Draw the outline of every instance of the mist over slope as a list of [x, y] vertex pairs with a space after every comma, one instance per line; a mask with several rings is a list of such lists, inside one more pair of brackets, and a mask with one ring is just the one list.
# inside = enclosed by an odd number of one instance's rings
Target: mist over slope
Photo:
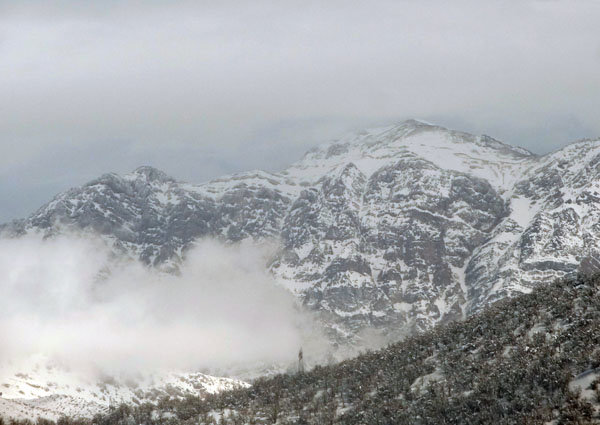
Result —
[[177, 275], [162, 273], [136, 262], [115, 258], [103, 241], [79, 235], [60, 236], [44, 239], [33, 234], [22, 238], [0, 240], [0, 330], [3, 339], [0, 348], [0, 390], [7, 399], [36, 399], [38, 415], [40, 406], [48, 408], [50, 417], [58, 417], [56, 412], [75, 414], [78, 410], [89, 415], [125, 401], [156, 401], [164, 395], [197, 395], [234, 387], [243, 383], [207, 376], [198, 372], [217, 371], [229, 374], [279, 370], [293, 364], [300, 346], [314, 357], [324, 357], [329, 347], [312, 315], [304, 311], [291, 294], [277, 285], [264, 267], [270, 248], [251, 244], [226, 245], [210, 240], [201, 240], [190, 250]]
[[168, 418], [175, 424], [199, 424], [277, 423], [286, 424], [405, 424], [409, 425], [460, 424], [600, 424], [600, 276], [545, 283], [531, 293], [500, 301], [465, 320], [444, 325], [378, 351], [370, 352], [335, 365], [315, 368], [309, 372], [283, 375], [256, 381], [252, 387], [219, 394], [203, 399], [173, 400], [160, 406], [124, 407], [94, 420], [97, 425], [123, 424], [132, 421], [148, 424], [160, 423]]
[[91, 361], [101, 368], [117, 365], [126, 369], [185, 368], [220, 367], [237, 363], [263, 361], [280, 362], [293, 357], [308, 335], [310, 319], [308, 315], [304, 316], [291, 294], [276, 285], [264, 268], [265, 254], [258, 246], [226, 246], [213, 241], [199, 241], [195, 248], [189, 251], [178, 275], [158, 273], [135, 262], [111, 263], [109, 268], [109, 252], [101, 243], [87, 238], [61, 237], [44, 240], [31, 236], [19, 239], [0, 240], [0, 284], [3, 295], [0, 301], [0, 327], [3, 337], [3, 347], [0, 359], [42, 352], [51, 354], [72, 367]]

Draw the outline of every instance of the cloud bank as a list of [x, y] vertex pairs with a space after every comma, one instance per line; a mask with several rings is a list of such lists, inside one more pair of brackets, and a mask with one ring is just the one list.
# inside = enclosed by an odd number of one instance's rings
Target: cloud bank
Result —
[[127, 172], [143, 164], [155, 165], [176, 177], [199, 182], [224, 174], [256, 168], [278, 169], [299, 158], [308, 147], [351, 130], [416, 117], [463, 130], [486, 134], [540, 152], [546, 152], [577, 138], [600, 136], [600, 51], [599, 2], [593, 0], [455, 1], [264, 1], [197, 1], [151, 2], [0, 1], [0, 197], [12, 201], [0, 207], [0, 221], [28, 213], [57, 192], [110, 171]]
[[85, 373], [112, 373], [175, 370], [191, 371], [203, 368], [222, 369], [233, 366], [293, 362], [299, 347], [322, 347], [322, 340], [310, 317], [301, 311], [292, 295], [275, 284], [264, 268], [264, 250], [246, 246], [227, 247], [212, 241], [202, 241], [190, 252], [179, 276], [161, 275], [137, 264], [113, 266], [110, 271], [106, 268], [108, 253], [101, 242], [83, 238], [67, 237], [45, 240], [33, 236], [15, 240], [0, 240], [0, 330], [0, 362], [41, 353], [56, 362]]

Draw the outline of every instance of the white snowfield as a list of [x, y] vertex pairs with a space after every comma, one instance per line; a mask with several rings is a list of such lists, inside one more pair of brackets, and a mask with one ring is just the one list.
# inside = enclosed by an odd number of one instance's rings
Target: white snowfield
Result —
[[537, 157], [524, 149], [507, 145], [486, 136], [475, 136], [465, 133], [453, 131], [414, 120], [410, 120], [400, 125], [368, 130], [344, 137], [332, 143], [320, 146], [306, 154], [304, 159], [288, 168], [283, 174], [292, 176], [297, 180], [314, 183], [329, 170], [352, 162], [365, 176], [369, 177], [382, 167], [403, 157], [411, 154], [431, 162], [441, 169], [447, 169], [467, 173], [487, 180], [500, 191], [505, 191], [511, 188], [527, 169], [537, 162]]

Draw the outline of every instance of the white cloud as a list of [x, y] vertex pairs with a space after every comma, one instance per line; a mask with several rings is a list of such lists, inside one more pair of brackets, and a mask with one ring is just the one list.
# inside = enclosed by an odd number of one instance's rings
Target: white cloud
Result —
[[[600, 5], [597, 1], [385, 1], [137, 2], [103, 2], [102, 6], [78, 2], [0, 2], [0, 175], [14, 172], [42, 178], [61, 176], [55, 190], [83, 182], [88, 175], [62, 164], [60, 152], [79, 151], [78, 161], [90, 170], [109, 163], [112, 171], [124, 172], [147, 162], [187, 179], [202, 180], [224, 173], [257, 167], [282, 168], [307, 147], [349, 129], [416, 116], [485, 133], [542, 153], [576, 138], [600, 135], [600, 31], [597, 21]], [[35, 193], [35, 185], [21, 186], [42, 201], [50, 197]], [[14, 191], [0, 186], [0, 193]]]
[[138, 264], [113, 265], [110, 273], [106, 275], [107, 252], [100, 242], [88, 239], [70, 237], [42, 240], [36, 237], [27, 237], [16, 240], [0, 240], [0, 334], [2, 338], [0, 362], [42, 354], [79, 372], [99, 371], [103, 373], [172, 370], [224, 369], [233, 366], [292, 362], [300, 346], [310, 347], [313, 352], [324, 347], [323, 340], [310, 316], [301, 311], [292, 295], [275, 284], [265, 270], [265, 251], [255, 246], [226, 246], [210, 241], [202, 241], [190, 252], [179, 276], [161, 275]]

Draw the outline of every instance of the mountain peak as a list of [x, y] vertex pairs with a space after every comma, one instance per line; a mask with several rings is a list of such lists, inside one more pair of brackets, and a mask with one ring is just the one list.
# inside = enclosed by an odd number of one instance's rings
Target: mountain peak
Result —
[[398, 123], [397, 126], [405, 126], [405, 127], [409, 126], [414, 127], [428, 127], [443, 128], [438, 125], [424, 120], [414, 118], [410, 118], [405, 120]]
[[136, 178], [143, 178], [149, 181], [169, 182], [173, 182], [176, 180], [162, 171], [154, 167], [145, 165], [146, 166], [141, 166], [135, 169], [132, 173], [127, 175]]

